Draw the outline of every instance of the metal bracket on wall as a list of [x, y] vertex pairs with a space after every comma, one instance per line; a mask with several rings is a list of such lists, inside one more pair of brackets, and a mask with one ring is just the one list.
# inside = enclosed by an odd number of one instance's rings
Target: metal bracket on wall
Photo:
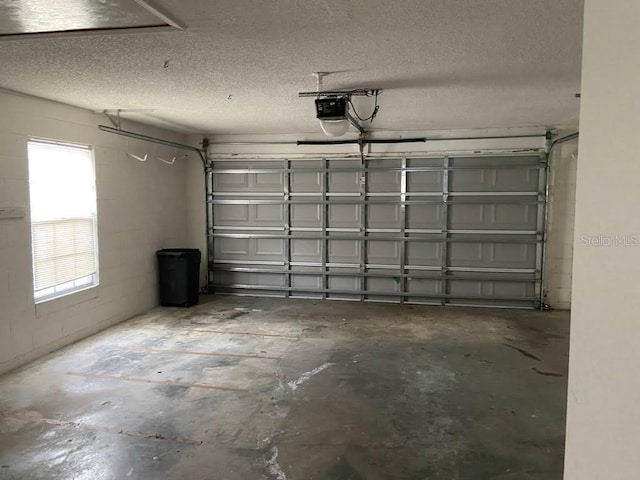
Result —
[[115, 116], [111, 114], [110, 114], [108, 110], [105, 110], [102, 112], [105, 117], [111, 122], [116, 129], [120, 129], [121, 127], [120, 109], [118, 109]]
[[203, 164], [203, 168], [206, 168], [207, 164], [206, 155], [201, 149], [188, 145], [166, 140], [159, 138], [124, 130], [103, 125], [98, 125], [98, 129], [106, 133], [114, 134], [147, 142], [176, 148], [197, 153]]

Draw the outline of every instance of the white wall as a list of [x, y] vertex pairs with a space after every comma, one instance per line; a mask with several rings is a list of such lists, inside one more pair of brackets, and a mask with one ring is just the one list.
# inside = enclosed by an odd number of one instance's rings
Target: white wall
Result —
[[[187, 244], [188, 248], [196, 248], [200, 250], [202, 255], [202, 259], [200, 267], [200, 285], [204, 287], [207, 283], [207, 263], [206, 230], [205, 189], [205, 176], [202, 161], [198, 155], [192, 152], [186, 164], [185, 185], [186, 189], [187, 221]], [[192, 136], [188, 138], [187, 144], [194, 146], [200, 146], [203, 137], [199, 136]]]
[[[548, 232], [547, 261], [545, 278], [548, 295], [547, 301], [552, 308], [565, 309], [570, 308], [573, 229], [573, 209], [575, 193], [575, 178], [576, 160], [571, 156], [577, 153], [577, 142], [571, 142], [558, 145], [553, 154], [551, 175], [550, 210]], [[328, 140], [322, 133], [316, 135], [296, 135], [210, 136], [211, 142], [258, 142], [254, 145], [213, 145], [210, 153], [216, 158], [282, 158], [317, 157], [325, 155], [357, 155], [357, 145], [325, 146], [301, 146], [272, 143], [277, 142], [294, 142], [299, 139], [312, 140]], [[517, 139], [450, 141], [388, 145], [381, 144], [373, 145], [371, 152], [383, 154], [421, 153], [432, 154], [459, 152], [464, 153], [480, 149], [487, 151], [501, 152], [531, 148], [544, 148], [545, 142], [539, 139], [521, 138]], [[189, 245], [205, 252], [204, 205], [203, 195], [204, 183], [201, 165], [194, 158], [189, 164], [187, 173], [189, 224]], [[545, 133], [540, 129], [489, 129], [475, 130], [377, 133], [377, 138], [425, 137], [430, 138], [464, 136], [520, 135]], [[189, 140], [190, 145], [196, 145], [202, 140], [202, 136], [192, 136]], [[571, 133], [576, 129], [559, 131], [560, 135]], [[207, 281], [203, 264], [202, 281]]]
[[[101, 132], [96, 128], [99, 123], [109, 124], [105, 117], [85, 110], [26, 96], [0, 91], [0, 205], [17, 205], [29, 207], [28, 182], [27, 140], [32, 137], [86, 144], [94, 146], [96, 170], [100, 275], [100, 287], [34, 306], [33, 296], [29, 214], [23, 219], [0, 220], [0, 373], [155, 306], [157, 300], [155, 251], [163, 247], [183, 246], [186, 240], [186, 164], [180, 161], [170, 166], [151, 158], [144, 163], [128, 158], [125, 152], [173, 157], [175, 151]], [[130, 123], [122, 126], [144, 133], [184, 142], [184, 137], [157, 129]]]
[[[586, 0], [585, 14], [580, 151], [577, 182], [569, 385], [565, 480], [624, 480], [639, 478], [640, 469], [640, 386], [638, 379], [640, 362], [640, 246], [606, 245], [611, 242], [598, 236], [623, 235], [640, 235], [640, 160], [638, 151], [638, 133], [640, 129], [640, 63], [638, 55], [640, 51], [640, 3], [636, 0]], [[603, 246], [585, 245], [583, 236], [589, 236]]]
[[[574, 216], [578, 143], [576, 139], [566, 143], [558, 144], [550, 155], [548, 220], [547, 229], [547, 242], [545, 252], [545, 289], [548, 293], [546, 301], [553, 309], [569, 309], [571, 304], [571, 293], [574, 223]], [[571, 133], [567, 131], [559, 135], [565, 135]]]

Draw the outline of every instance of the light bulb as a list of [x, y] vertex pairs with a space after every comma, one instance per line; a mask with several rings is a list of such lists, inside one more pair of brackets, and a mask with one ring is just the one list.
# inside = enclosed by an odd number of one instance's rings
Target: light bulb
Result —
[[326, 120], [320, 120], [321, 127], [325, 134], [330, 137], [336, 137], [341, 136], [345, 134], [349, 126], [349, 121], [345, 118], [344, 119]]

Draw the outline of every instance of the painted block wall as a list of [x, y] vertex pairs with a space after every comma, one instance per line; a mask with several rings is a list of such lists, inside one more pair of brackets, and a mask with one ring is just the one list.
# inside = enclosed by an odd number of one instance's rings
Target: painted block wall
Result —
[[[569, 142], [557, 145], [550, 157], [548, 220], [547, 229], [547, 242], [545, 252], [545, 281], [547, 293], [546, 302], [554, 309], [570, 309], [571, 301], [571, 292], [575, 201], [578, 143], [576, 139]], [[573, 132], [566, 131], [559, 135], [565, 135]]]
[[[575, 194], [575, 175], [577, 146], [576, 141], [560, 145], [554, 150], [552, 163], [550, 197], [550, 210], [548, 230], [546, 288], [549, 293], [547, 299], [552, 308], [570, 309], [573, 229], [573, 209]], [[252, 145], [212, 145], [210, 153], [216, 158], [288, 158], [321, 157], [327, 155], [357, 155], [357, 147], [353, 145], [325, 146], [297, 146], [277, 142], [294, 142], [299, 139], [312, 140], [328, 140], [322, 133], [293, 135], [263, 135], [241, 136], [237, 135], [209, 136], [211, 142], [257, 142]], [[538, 139], [522, 138], [518, 139], [500, 139], [477, 141], [449, 141], [388, 145], [380, 144], [372, 146], [371, 152], [382, 154], [422, 153], [435, 155], [445, 152], [457, 152], [466, 153], [479, 149], [498, 152], [512, 150], [543, 147], [545, 142]], [[206, 251], [204, 220], [205, 216], [203, 195], [204, 179], [200, 164], [193, 158], [187, 166], [189, 233], [189, 246]], [[442, 137], [540, 134], [541, 129], [501, 129], [424, 131], [377, 133], [378, 138], [420, 137], [435, 138]], [[195, 145], [202, 141], [202, 136], [191, 136], [188, 144]], [[200, 282], [206, 282], [206, 268], [203, 263]], [[559, 135], [572, 133], [577, 127], [559, 131]]]
[[[136, 141], [98, 131], [97, 125], [110, 123], [104, 116], [85, 110], [31, 97], [0, 91], [0, 206], [17, 205], [27, 207], [27, 216], [21, 219], [0, 220], [0, 373], [8, 370], [155, 306], [157, 302], [155, 251], [161, 248], [183, 246], [186, 240], [186, 164], [181, 160], [170, 166], [156, 160], [155, 155], [170, 159], [176, 153], [173, 149]], [[94, 149], [97, 191], [100, 285], [95, 288], [36, 305], [33, 299], [30, 235], [27, 144], [29, 137], [92, 145]], [[177, 134], [133, 123], [124, 123], [123, 127], [147, 134], [183, 142], [184, 138]], [[149, 154], [149, 161], [142, 163], [127, 156], [127, 151], [139, 155]]]
[[572, 307], [565, 470], [565, 480], [628, 480], [640, 477], [640, 384], [637, 379], [640, 368], [640, 216], [637, 211], [640, 204], [640, 160], [638, 150], [638, 134], [640, 130], [639, 63], [640, 39], [640, 3], [635, 0], [587, 0], [585, 4], [580, 153], [577, 175]]
[[[200, 285], [204, 287], [207, 283], [207, 265], [205, 199], [205, 179], [204, 168], [201, 160], [196, 153], [190, 153], [188, 160], [185, 165], [186, 169], [185, 177], [186, 185], [186, 199], [187, 211], [186, 215], [187, 223], [187, 244], [188, 248], [196, 248], [200, 250], [202, 255], [202, 259], [200, 267]], [[202, 136], [190, 136], [187, 141], [188, 145], [199, 146], [202, 140]]]

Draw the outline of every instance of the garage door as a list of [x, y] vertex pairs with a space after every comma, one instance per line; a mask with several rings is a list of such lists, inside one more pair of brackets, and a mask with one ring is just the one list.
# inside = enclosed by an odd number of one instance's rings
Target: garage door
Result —
[[412, 303], [501, 306], [534, 308], [539, 306], [544, 227], [546, 157], [532, 155], [420, 158], [391, 158], [294, 160], [215, 160], [209, 171], [209, 283], [213, 291], [238, 294]]

